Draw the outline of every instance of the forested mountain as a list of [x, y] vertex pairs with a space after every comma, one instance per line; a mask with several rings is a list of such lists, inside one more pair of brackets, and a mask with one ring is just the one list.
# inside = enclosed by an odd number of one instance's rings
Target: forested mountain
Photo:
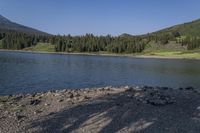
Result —
[[66, 35], [62, 36], [58, 35], [50, 35], [43, 32], [14, 23], [4, 17], [0, 16], [0, 48], [7, 49], [23, 49], [29, 47], [33, 47], [39, 43], [44, 43], [53, 44], [55, 52], [98, 52], [102, 51], [116, 53], [137, 53], [141, 52], [147, 48], [151, 44], [161, 46], [165, 46], [171, 43], [175, 45], [176, 44], [189, 50], [192, 50], [200, 47], [200, 19], [192, 22], [174, 26], [169, 28], [164, 29], [156, 32], [140, 35], [135, 36], [125, 33], [121, 35], [116, 37], [110, 35], [104, 36], [96, 36], [92, 34], [88, 34], [80, 36], [76, 36]]
[[168, 34], [172, 33], [179, 32], [181, 36], [200, 36], [200, 19], [196, 19], [198, 20], [195, 20], [191, 22], [186, 23], [177, 25], [164, 29], [160, 30], [156, 32], [153, 32], [153, 34]]
[[28, 34], [32, 34], [43, 35], [47, 35], [47, 33], [41, 31], [25, 26], [24, 26], [20, 24], [16, 24], [18, 23], [13, 22], [1, 15], [0, 16], [0, 33], [8, 32], [9, 31], [22, 32]]

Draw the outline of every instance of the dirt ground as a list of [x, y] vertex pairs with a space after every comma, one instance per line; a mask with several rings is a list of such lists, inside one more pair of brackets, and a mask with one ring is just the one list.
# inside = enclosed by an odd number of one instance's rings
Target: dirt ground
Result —
[[130, 133], [200, 133], [200, 94], [197, 89], [190, 87], [187, 88], [173, 89], [165, 87], [148, 87], [150, 86], [136, 87], [127, 86], [125, 87], [116, 87], [118, 88], [111, 87], [70, 90], [61, 90], [45, 92], [33, 94], [23, 94], [8, 96], [0, 96], [0, 133], [68, 133], [72, 132], [79, 133]]

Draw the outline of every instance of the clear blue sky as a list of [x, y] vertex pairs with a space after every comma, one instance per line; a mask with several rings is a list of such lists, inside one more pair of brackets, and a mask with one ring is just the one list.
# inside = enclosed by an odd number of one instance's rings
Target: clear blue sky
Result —
[[64, 34], [81, 35], [87, 33], [92, 33], [96, 35], [107, 35], [105, 34], [118, 35], [123, 33], [127, 33], [135, 35], [155, 31], [162, 28], [189, 21], [200, 18], [200, 0], [0, 0], [0, 14], [8, 18], [13, 21], [48, 32], [54, 34]]

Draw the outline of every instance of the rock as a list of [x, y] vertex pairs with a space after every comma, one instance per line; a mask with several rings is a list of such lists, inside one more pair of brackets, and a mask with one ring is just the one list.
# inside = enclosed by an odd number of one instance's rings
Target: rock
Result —
[[[166, 90], [162, 90], [162, 92], [159, 88], [159, 90], [155, 90], [151, 89], [152, 90], [148, 90], [143, 92], [138, 93], [134, 93], [134, 96], [137, 101], [148, 104], [155, 106], [163, 106], [174, 103], [174, 98], [170, 96], [165, 94], [164, 91]], [[139, 95], [136, 95], [137, 94]]]
[[192, 91], [195, 93], [199, 93], [199, 91], [195, 89]]
[[182, 86], [181, 88], [180, 86], [179, 90], [183, 90]]
[[79, 97], [74, 97], [73, 100], [79, 100]]
[[18, 101], [22, 99], [23, 97], [23, 95], [21, 94], [19, 95], [18, 95], [13, 99], [17, 101]]
[[143, 89], [138, 86], [134, 87], [131, 88], [135, 91], [143, 91], [141, 90]]
[[116, 103], [116, 106], [123, 106], [123, 104], [121, 103]]
[[1, 109], [4, 105], [5, 104], [0, 103], [0, 107]]
[[165, 101], [159, 99], [155, 99], [153, 100], [147, 100], [147, 104], [148, 103], [155, 106], [161, 106], [165, 105]]
[[111, 87], [105, 87], [104, 90], [108, 90], [107, 91], [111, 90]]
[[157, 92], [151, 92], [146, 98], [147, 103], [155, 106], [162, 106], [174, 103], [174, 102], [173, 98], [167, 95], [161, 94], [160, 93], [156, 91]]
[[26, 117], [27, 116], [19, 115], [19, 114], [15, 112], [14, 115], [14, 116], [18, 121], [21, 120], [21, 119]]
[[129, 89], [129, 86], [125, 86], [124, 89]]
[[39, 96], [42, 97], [46, 96], [45, 95], [45, 93], [43, 93]]
[[46, 94], [48, 96], [52, 94], [49, 90]]
[[59, 102], [63, 102], [65, 100], [61, 99], [56, 100]]
[[194, 88], [192, 87], [186, 87], [185, 90], [194, 90]]
[[87, 96], [84, 96], [84, 99], [88, 99], [87, 100], [91, 98]]
[[149, 86], [144, 86], [143, 89], [153, 89], [153, 87]]
[[57, 91], [55, 90], [51, 90], [48, 92], [54, 93]]
[[25, 116], [21, 115], [17, 115], [16, 118], [18, 121], [22, 119], [23, 118], [25, 118]]
[[36, 95], [36, 93], [33, 93], [31, 96], [34, 98]]
[[40, 104], [41, 100], [35, 99], [36, 100], [31, 100], [30, 103], [30, 105], [36, 105]]
[[35, 109], [34, 114], [38, 114], [42, 112], [41, 110], [36, 110]]
[[69, 98], [73, 98], [74, 97], [73, 93], [70, 93], [69, 96]]
[[133, 98], [133, 95], [129, 94], [126, 96], [129, 98]]
[[10, 113], [7, 111], [8, 110], [4, 111], [4, 115], [8, 115]]
[[77, 93], [73, 96], [78, 97], [80, 97], [80, 95], [81, 94]]
[[55, 113], [56, 112], [51, 112], [47, 115], [54, 115]]
[[48, 106], [51, 104], [46, 103], [43, 105]]
[[66, 100], [67, 102], [71, 101], [71, 98], [67, 98]]
[[59, 90], [55, 90], [55, 93], [59, 93], [61, 91]]
[[161, 87], [162, 90], [168, 90], [170, 88], [166, 87]]
[[130, 92], [134, 91], [133, 87], [125, 86], [127, 87], [123, 87], [125, 88], [125, 92]]
[[54, 96], [60, 96], [60, 94], [59, 93], [55, 93]]
[[60, 90], [60, 93], [66, 93], [67, 91], [67, 89], [62, 89], [64, 90]]

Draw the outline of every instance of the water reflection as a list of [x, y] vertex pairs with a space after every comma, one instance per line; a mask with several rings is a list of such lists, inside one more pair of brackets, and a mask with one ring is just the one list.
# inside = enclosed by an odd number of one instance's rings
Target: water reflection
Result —
[[46, 54], [21, 53], [17, 52], [0, 52], [0, 94], [7, 94], [25, 92], [45, 91], [51, 89], [78, 88], [93, 87], [106, 86], [110, 85], [114, 86], [127, 85], [153, 85], [158, 86], [181, 87], [189, 86], [200, 87], [200, 81], [199, 83], [200, 75], [200, 61], [194, 60], [175, 60], [153, 59], [143, 59], [120, 57], [110, 57], [92, 56], [70, 55]]

